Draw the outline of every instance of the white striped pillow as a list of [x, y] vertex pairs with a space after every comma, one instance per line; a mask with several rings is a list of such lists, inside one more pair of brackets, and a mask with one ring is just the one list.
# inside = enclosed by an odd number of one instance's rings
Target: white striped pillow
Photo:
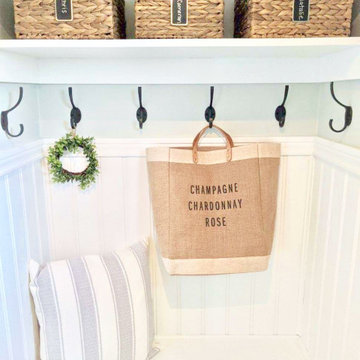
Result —
[[137, 243], [126, 250], [102, 256], [87, 256], [79, 258], [52, 262], [41, 267], [36, 263], [32, 261], [30, 265], [30, 288], [34, 301], [36, 314], [40, 325], [40, 354], [42, 360], [147, 360], [157, 353], [157, 349], [151, 349], [154, 335], [147, 245], [143, 243]]

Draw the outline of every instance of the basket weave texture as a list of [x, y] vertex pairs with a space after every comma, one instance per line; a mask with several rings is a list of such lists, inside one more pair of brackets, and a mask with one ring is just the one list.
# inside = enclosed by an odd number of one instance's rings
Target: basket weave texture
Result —
[[55, 0], [14, 0], [15, 20], [15, 30], [17, 38], [37, 39], [35, 38], [48, 39], [102, 39], [125, 38], [125, 19], [124, 10], [125, 4], [124, 0], [72, 0], [73, 16], [73, 20], [65, 21], [56, 21]]
[[136, 29], [135, 34], [136, 38], [222, 38], [224, 35], [224, 4], [223, 0], [188, 0], [188, 25], [185, 26], [171, 25], [171, 0], [135, 0], [135, 25]]
[[293, 0], [235, 0], [235, 20], [234, 33], [235, 37], [270, 38], [318, 37], [344, 37], [350, 35], [351, 12], [353, 0], [310, 0], [309, 22], [293, 22]]

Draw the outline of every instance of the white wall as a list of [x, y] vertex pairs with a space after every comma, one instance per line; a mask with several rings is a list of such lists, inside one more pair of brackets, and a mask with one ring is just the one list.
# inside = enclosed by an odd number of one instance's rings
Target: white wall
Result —
[[314, 194], [311, 214], [310, 235], [306, 268], [303, 326], [303, 339], [312, 360], [358, 360], [360, 356], [359, 338], [360, 330], [360, 183], [360, 151], [352, 148], [325, 141], [318, 141], [315, 151], [316, 162], [314, 181]]
[[[307, 200], [311, 193], [312, 140], [307, 138], [278, 138], [283, 144], [279, 197], [279, 205], [274, 248], [270, 269], [264, 273], [201, 277], [170, 277], [159, 264], [154, 263], [152, 269], [154, 284], [154, 298], [156, 313], [156, 330], [158, 335], [195, 335], [208, 334], [233, 335], [237, 334], [264, 335], [294, 335], [299, 333], [302, 302], [302, 292], [304, 261], [304, 249], [306, 245], [306, 228], [308, 213]], [[52, 260], [94, 253], [101, 253], [121, 248], [147, 236], [155, 237], [149, 198], [145, 154], [145, 148], [160, 142], [164, 145], [170, 141], [166, 139], [152, 141], [117, 140], [99, 141], [98, 148], [100, 160], [100, 175], [96, 185], [85, 191], [81, 191], [77, 186], [53, 184], [47, 179], [51, 210], [49, 222], [51, 226], [50, 247]]]
[[29, 360], [34, 358], [34, 341], [32, 333], [33, 324], [30, 308], [28, 284], [28, 262], [30, 257], [41, 263], [49, 259], [48, 244], [49, 244], [45, 206], [45, 198], [41, 162], [41, 144], [19, 149], [7, 158], [0, 156], [0, 227], [1, 231], [0, 246], [0, 359], [9, 360]]
[[[148, 112], [148, 120], [140, 132], [136, 118], [136, 111], [139, 106], [136, 86], [112, 86], [84, 85], [73, 87], [75, 104], [82, 110], [83, 118], [78, 127], [78, 133], [103, 138], [166, 138], [192, 137], [207, 124], [204, 118], [204, 112], [210, 101], [210, 87], [199, 85], [143, 86], [143, 104]], [[315, 84], [291, 84], [286, 104], [287, 112], [287, 120], [284, 128], [280, 128], [274, 116], [276, 107], [282, 103], [284, 94], [284, 84], [263, 84], [259, 85], [215, 86], [214, 105], [217, 113], [215, 122], [222, 126], [234, 136], [288, 136], [293, 135], [302, 136], [315, 135], [321, 85]], [[69, 127], [69, 114], [71, 109], [66, 86], [39, 86], [40, 122], [42, 138], [57, 138], [63, 135]]]

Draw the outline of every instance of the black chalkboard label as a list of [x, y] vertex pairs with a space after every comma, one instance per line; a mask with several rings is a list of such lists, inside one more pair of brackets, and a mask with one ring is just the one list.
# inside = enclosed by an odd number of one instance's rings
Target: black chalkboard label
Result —
[[73, 19], [72, 16], [72, 0], [55, 0], [56, 2], [56, 20], [59, 21], [70, 21]]
[[293, 21], [296, 22], [304, 22], [309, 21], [309, 20], [310, 0], [294, 0], [293, 15]]
[[171, 23], [172, 25], [185, 26], [188, 24], [188, 19], [187, 21], [188, 15], [188, 7], [187, 0], [171, 0]]

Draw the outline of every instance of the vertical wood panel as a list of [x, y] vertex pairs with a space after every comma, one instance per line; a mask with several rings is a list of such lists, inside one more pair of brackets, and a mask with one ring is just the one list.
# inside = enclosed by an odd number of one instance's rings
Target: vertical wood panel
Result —
[[38, 188], [33, 181], [32, 164], [25, 166], [21, 171], [22, 184], [24, 191], [24, 198], [26, 217], [26, 224], [29, 240], [29, 256], [36, 261], [40, 263], [43, 259], [42, 241], [40, 229], [38, 209], [38, 203], [39, 199], [34, 189]]
[[276, 308], [279, 273], [279, 252], [282, 244], [284, 231], [285, 207], [285, 200], [287, 195], [288, 161], [289, 161], [287, 157], [282, 157], [280, 167], [279, 193], [278, 198], [278, 205], [275, 231], [273, 248], [269, 268], [267, 271], [254, 274], [255, 282], [255, 288], [253, 311], [253, 324], [250, 324], [253, 334], [266, 335], [273, 334], [276, 315]]
[[[312, 245], [310, 242], [310, 237], [311, 231], [313, 204], [315, 204], [315, 210], [317, 207], [315, 200], [317, 198], [318, 192], [316, 191], [318, 183], [315, 179], [316, 175], [315, 170], [316, 168], [314, 158], [309, 158], [308, 161], [307, 190], [306, 197], [306, 208], [304, 216], [304, 222], [302, 232], [302, 255], [301, 262], [299, 291], [298, 302], [298, 314], [296, 334], [303, 335], [304, 321], [304, 317], [306, 305], [306, 298], [307, 294], [306, 289], [307, 278], [308, 272], [307, 267], [311, 268], [311, 256], [313, 252]], [[304, 346], [306, 341], [303, 338]]]
[[76, 221], [77, 217], [76, 210], [77, 205], [74, 198], [75, 191], [74, 190], [74, 184], [59, 184], [49, 183], [50, 188], [52, 213], [53, 217], [52, 248], [52, 259], [57, 260], [75, 256], [79, 254], [79, 247], [76, 228], [77, 224]]
[[[311, 320], [309, 323], [309, 342], [308, 346], [311, 356], [314, 357], [318, 330], [317, 323], [321, 312], [322, 294], [322, 285], [325, 274], [325, 270], [327, 251], [327, 244], [329, 236], [331, 221], [331, 210], [333, 198], [334, 178], [334, 171], [328, 166], [324, 164], [323, 173], [323, 181], [321, 189], [321, 199], [319, 217], [318, 231], [315, 240], [317, 244], [316, 252], [314, 260], [314, 271], [312, 275], [314, 283], [311, 296], [311, 310], [309, 316]], [[313, 320], [317, 318], [317, 322]]]
[[33, 327], [28, 286], [28, 264], [30, 256], [40, 262], [44, 261], [49, 241], [46, 230], [47, 226], [43, 180], [40, 162], [36, 161], [14, 171], [0, 178], [0, 271], [0, 359], [28, 360], [34, 359]]
[[9, 195], [9, 176], [4, 176], [0, 181], [0, 199], [3, 199], [0, 203], [0, 215], [3, 222], [1, 230], [0, 252], [2, 260], [2, 270], [5, 277], [4, 285], [6, 302], [6, 308], [11, 339], [13, 358], [16, 359], [24, 359], [25, 357], [23, 345], [24, 341], [23, 326], [20, 307], [21, 301], [19, 290], [19, 280], [15, 249], [13, 248], [14, 240], [14, 234], [13, 217]]
[[[0, 255], [0, 359], [6, 359], [13, 360], [12, 345], [10, 332], [10, 328], [8, 314], [8, 307], [5, 290], [5, 277], [2, 268], [2, 258]], [[1, 187], [1, 180], [0, 185]]]
[[124, 179], [123, 158], [110, 158], [104, 157], [100, 159], [100, 174], [101, 188], [97, 195], [98, 196], [99, 206], [102, 210], [98, 213], [102, 215], [100, 222], [101, 240], [105, 245], [105, 249], [108, 251], [116, 250], [124, 246], [126, 237], [125, 228], [125, 215], [126, 207], [124, 206], [125, 202], [125, 196], [126, 190], [124, 186]]
[[359, 336], [360, 330], [360, 257], [360, 225], [358, 221], [356, 225], [355, 239], [356, 243], [354, 250], [354, 260], [350, 279], [351, 283], [348, 306], [346, 317], [346, 329], [343, 346], [343, 358], [340, 360], [358, 360], [360, 357]]
[[229, 334], [232, 335], [238, 334], [239, 335], [246, 335], [250, 333], [251, 305], [251, 294], [253, 274], [236, 274], [230, 275], [229, 284], [229, 301], [228, 305], [229, 307]]
[[275, 315], [274, 334], [287, 335], [297, 333], [297, 322], [301, 304], [298, 302], [301, 285], [302, 256], [303, 244], [306, 240], [303, 236], [308, 204], [308, 189], [309, 159], [302, 157], [291, 157], [287, 165], [286, 197], [283, 199], [284, 205], [283, 233], [280, 234], [277, 261], [277, 293]]
[[35, 206], [33, 210], [36, 213], [37, 225], [40, 234], [41, 250], [42, 262], [49, 261], [50, 257], [50, 248], [49, 250], [50, 242], [50, 238], [49, 229], [51, 225], [50, 222], [51, 220], [48, 215], [47, 206], [47, 201], [45, 191], [44, 179], [46, 179], [46, 169], [44, 169], [43, 162], [42, 160], [33, 163], [32, 166], [33, 186], [33, 190], [35, 197]]
[[336, 279], [338, 279], [332, 299], [332, 310], [330, 332], [328, 339], [328, 350], [327, 358], [333, 360], [342, 359], [344, 337], [346, 336], [346, 320], [349, 316], [349, 300], [351, 297], [351, 288], [354, 275], [353, 271], [355, 266], [355, 257], [357, 252], [358, 240], [358, 236], [357, 229], [360, 224], [360, 184], [359, 180], [349, 176], [345, 208], [342, 220], [343, 222], [342, 233], [338, 239], [340, 248]]
[[151, 227], [149, 214], [150, 210], [150, 206], [148, 192], [148, 179], [146, 161], [145, 157], [128, 157], [123, 159], [124, 199], [126, 244], [129, 245], [140, 240], [147, 238], [151, 232]]
[[22, 188], [20, 174], [19, 170], [9, 175], [7, 184], [8, 206], [9, 204], [10, 223], [12, 226], [12, 247], [15, 269], [16, 279], [16, 288], [18, 299], [18, 305], [21, 321], [21, 335], [19, 334], [18, 340], [22, 339], [23, 343], [22, 344], [24, 360], [29, 358], [29, 347], [27, 333], [32, 330], [29, 302], [28, 289], [28, 266], [29, 256], [27, 232], [24, 214], [24, 208]]
[[81, 255], [92, 254], [99, 254], [103, 250], [101, 246], [103, 240], [100, 236], [100, 226], [103, 222], [103, 217], [99, 215], [101, 212], [101, 204], [98, 203], [97, 187], [102, 186], [98, 184], [85, 190], [82, 190], [76, 186], [75, 191], [77, 222], [77, 232], [76, 236], [78, 237], [79, 245], [79, 252]]
[[19, 169], [19, 175], [21, 194], [22, 211], [24, 222], [25, 233], [24, 235], [26, 251], [26, 263], [22, 264], [24, 267], [21, 271], [24, 277], [24, 283], [22, 287], [23, 314], [23, 318], [25, 323], [25, 335], [26, 347], [25, 349], [28, 356], [28, 359], [32, 359], [35, 353], [35, 349], [33, 329], [34, 329], [32, 312], [31, 305], [30, 295], [28, 285], [28, 264], [31, 257], [30, 250], [30, 244], [32, 241], [36, 242], [36, 239], [31, 239], [28, 224], [29, 224], [28, 215], [28, 209], [26, 201], [25, 189], [24, 182], [23, 173], [22, 169]]
[[204, 301], [205, 311], [205, 334], [213, 335], [226, 334], [227, 330], [227, 286], [229, 286], [229, 275], [219, 275], [217, 276], [205, 277]]
[[[305, 344], [310, 351], [310, 359], [315, 360], [354, 360], [360, 358], [360, 349], [358, 344], [360, 329], [360, 269], [359, 265], [360, 259], [360, 180], [338, 167], [317, 160], [317, 169], [315, 173], [314, 191], [318, 193], [318, 201], [313, 202], [313, 213], [315, 217], [311, 223], [310, 240], [308, 255], [308, 270], [305, 277], [309, 283], [305, 286], [304, 319], [303, 336]], [[313, 265], [309, 267], [309, 260]]]
[[345, 205], [345, 201], [347, 193], [347, 176], [342, 172], [333, 170], [333, 193], [331, 205], [329, 209], [330, 213], [327, 225], [327, 231], [323, 230], [326, 234], [326, 243], [327, 245], [322, 272], [320, 291], [319, 308], [315, 325], [316, 333], [315, 358], [326, 359], [327, 343], [329, 335], [331, 312], [331, 308], [337, 281], [336, 276], [336, 271], [338, 264], [339, 244], [342, 244], [339, 240], [342, 230]]
[[309, 245], [307, 254], [305, 267], [306, 269], [304, 291], [304, 302], [302, 318], [302, 329], [301, 333], [304, 345], [308, 350], [310, 347], [310, 337], [311, 315], [314, 286], [316, 286], [314, 276], [316, 264], [316, 255], [319, 242], [316, 241], [319, 231], [319, 220], [320, 216], [323, 192], [322, 189], [324, 173], [324, 165], [316, 160], [315, 165], [314, 174], [313, 191], [317, 196], [313, 196], [313, 200], [311, 204], [311, 217], [309, 233]]
[[179, 277], [180, 283], [180, 293], [181, 315], [181, 335], [204, 335], [204, 302], [205, 298], [204, 281], [203, 277], [199, 276], [185, 276]]
[[171, 277], [166, 271], [160, 258], [159, 251], [153, 242], [152, 248], [152, 258], [155, 263], [156, 291], [154, 295], [155, 307], [158, 311], [155, 313], [156, 319], [157, 334], [160, 336], [166, 336], [179, 335], [181, 332], [181, 306], [179, 293], [180, 285], [180, 281], [179, 277]]

